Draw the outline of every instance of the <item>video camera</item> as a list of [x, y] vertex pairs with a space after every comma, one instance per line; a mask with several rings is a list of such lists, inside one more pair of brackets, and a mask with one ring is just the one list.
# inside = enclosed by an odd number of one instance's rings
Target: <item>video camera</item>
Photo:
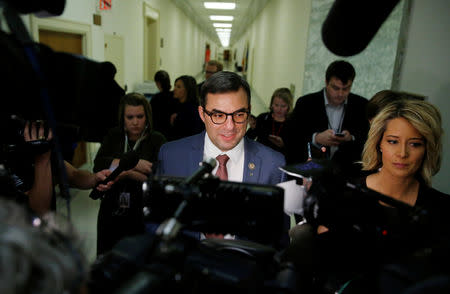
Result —
[[[100, 289], [116, 293], [150, 293], [154, 291], [171, 289], [183, 293], [227, 293], [234, 291], [240, 293], [298, 293], [300, 279], [296, 270], [290, 263], [283, 261], [276, 247], [282, 237], [284, 225], [283, 198], [284, 191], [280, 187], [266, 185], [221, 181], [209, 174], [215, 164], [215, 159], [212, 165], [206, 162], [201, 163], [204, 168], [188, 178], [157, 176], [143, 184], [145, 221], [149, 225], [157, 224], [157, 229], [142, 235], [123, 239], [109, 252], [98, 258], [92, 269], [90, 290], [94, 292]], [[237, 239], [201, 239], [193, 232], [235, 234]]]
[[[342, 173], [338, 166], [330, 160], [320, 159], [285, 167], [286, 170], [308, 179], [312, 183], [303, 202], [305, 224], [293, 228], [293, 237], [288, 254], [298, 268], [307, 267], [313, 273], [315, 286], [325, 293], [341, 292], [340, 288], [351, 280], [356, 281], [347, 288], [362, 287], [352, 293], [365, 293], [369, 290], [373, 293], [384, 293], [385, 289], [398, 293], [422, 280], [448, 274], [450, 240], [447, 228], [439, 228], [440, 217], [430, 210], [430, 204], [426, 208], [419, 202], [414, 207], [367, 188], [364, 174], [359, 178], [351, 178]], [[317, 228], [321, 225], [329, 229], [325, 233], [317, 234]], [[307, 248], [303, 252], [300, 248]]]
[[406, 224], [417, 228], [422, 224], [428, 222], [428, 212], [420, 206], [412, 206], [367, 188], [364, 181], [365, 177], [357, 178], [347, 176], [341, 170], [339, 166], [331, 160], [323, 159], [315, 159], [310, 161], [285, 168], [289, 171], [310, 179], [312, 183], [303, 202], [303, 216], [309, 224], [315, 226], [322, 225], [334, 231], [351, 231], [355, 233], [381, 239], [394, 238], [390, 233], [394, 233], [389, 226], [380, 220], [380, 201], [391, 207], [395, 208], [400, 218], [404, 220]]
[[[61, 15], [65, 5], [65, 0], [39, 1], [10, 1], [2, 0], [0, 6], [10, 32], [0, 31], [0, 57], [3, 67], [0, 72], [3, 94], [2, 106], [0, 110], [0, 163], [13, 176], [17, 176], [16, 183], [23, 183], [25, 191], [30, 185], [31, 177], [23, 175], [32, 174], [32, 155], [52, 148], [55, 152], [60, 175], [65, 175], [61, 153], [61, 142], [69, 141], [74, 143], [80, 141], [100, 142], [109, 129], [117, 124], [117, 114], [120, 98], [124, 95], [124, 91], [114, 80], [116, 69], [111, 62], [97, 62], [83, 57], [61, 52], [55, 52], [47, 46], [37, 43], [32, 40], [19, 15], [34, 12], [42, 12], [53, 15]], [[37, 141], [32, 144], [24, 142], [23, 131], [26, 121], [45, 121], [46, 133], [50, 127], [53, 133], [53, 144], [44, 141]], [[65, 177], [58, 177], [62, 182]]]

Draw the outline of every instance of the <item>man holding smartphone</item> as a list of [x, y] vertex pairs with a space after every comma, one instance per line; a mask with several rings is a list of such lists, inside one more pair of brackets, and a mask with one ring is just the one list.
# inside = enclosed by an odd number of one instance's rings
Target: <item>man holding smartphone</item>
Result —
[[290, 163], [294, 163], [306, 161], [307, 157], [306, 143], [311, 142], [312, 157], [326, 157], [338, 163], [344, 171], [351, 174], [359, 168], [353, 164], [360, 159], [360, 155], [366, 139], [369, 126], [365, 113], [367, 99], [350, 92], [355, 76], [355, 70], [351, 64], [341, 59], [330, 64], [326, 71], [325, 88], [318, 92], [306, 95], [298, 99], [291, 118], [288, 124], [289, 130], [289, 137], [286, 143], [287, 153], [286, 159]]

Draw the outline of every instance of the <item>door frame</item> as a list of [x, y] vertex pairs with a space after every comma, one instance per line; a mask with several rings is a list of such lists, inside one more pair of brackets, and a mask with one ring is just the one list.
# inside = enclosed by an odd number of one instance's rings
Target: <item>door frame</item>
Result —
[[39, 30], [42, 29], [60, 32], [77, 34], [82, 36], [82, 47], [83, 55], [89, 58], [92, 58], [92, 31], [90, 25], [77, 22], [59, 19], [53, 18], [40, 18], [30, 15], [30, 24], [31, 34], [33, 38], [36, 42], [39, 42]]
[[[160, 37], [160, 15], [159, 11], [153, 8], [147, 3], [143, 1], [143, 11], [144, 15], [143, 24], [143, 56], [144, 58], [143, 67], [144, 80], [148, 80], [152, 81], [154, 73], [150, 75], [150, 71], [149, 64], [150, 58], [154, 58], [156, 67], [156, 71], [160, 69], [161, 64], [160, 53], [161, 42]], [[151, 20], [156, 22], [156, 34], [155, 39], [156, 41], [154, 45], [155, 46], [152, 51], [154, 51], [154, 56], [149, 56], [148, 43], [148, 34], [147, 19], [151, 19]]]

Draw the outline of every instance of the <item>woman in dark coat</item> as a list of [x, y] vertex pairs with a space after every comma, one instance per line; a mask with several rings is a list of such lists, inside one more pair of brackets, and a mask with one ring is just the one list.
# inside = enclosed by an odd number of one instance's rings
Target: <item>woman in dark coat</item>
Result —
[[94, 172], [107, 168], [113, 169], [117, 167], [123, 154], [133, 150], [139, 155], [139, 161], [133, 169], [123, 172], [118, 176], [114, 185], [106, 193], [101, 201], [97, 227], [97, 255], [107, 252], [121, 239], [127, 236], [144, 233], [142, 187], [142, 182], [146, 181], [154, 169], [160, 147], [166, 140], [164, 136], [152, 129], [152, 117], [150, 105], [143, 95], [135, 93], [131, 93], [124, 96], [119, 107], [119, 126], [111, 129], [104, 139], [94, 161]]
[[199, 103], [198, 98], [198, 94], [196, 81], [192, 76], [184, 75], [177, 78], [175, 82], [174, 93], [174, 98], [179, 101], [176, 112], [172, 115], [171, 120], [172, 127], [168, 140], [174, 140], [200, 133], [204, 130], [204, 125], [199, 115], [198, 110]]

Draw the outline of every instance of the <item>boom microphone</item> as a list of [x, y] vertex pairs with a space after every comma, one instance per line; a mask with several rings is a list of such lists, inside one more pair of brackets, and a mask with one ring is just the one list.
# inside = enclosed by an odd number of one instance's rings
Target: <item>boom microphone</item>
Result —
[[95, 188], [92, 190], [89, 196], [93, 199], [95, 200], [103, 196], [105, 192], [104, 191], [100, 191], [96, 189], [98, 185], [102, 184], [106, 184], [110, 181], [112, 181], [122, 172], [134, 168], [137, 164], [139, 160], [139, 158], [136, 152], [132, 150], [123, 155], [116, 169], [104, 180], [96, 184]]
[[215, 168], [216, 164], [216, 160], [212, 158], [208, 159], [210, 160], [206, 160], [200, 163], [200, 168], [198, 168], [196, 172], [188, 178], [186, 179], [185, 183], [187, 184], [191, 184], [196, 182], [200, 179], [206, 174], [209, 173]]
[[372, 1], [350, 0], [336, 0], [330, 10], [322, 26], [322, 40], [326, 47], [333, 53], [340, 56], [350, 56], [358, 54], [366, 48], [381, 26], [400, 0], [386, 0]]
[[12, 0], [2, 0], [8, 3], [18, 11], [19, 13], [26, 14], [42, 11], [44, 11], [54, 16], [60, 16], [64, 11], [66, 0], [23, 0], [19, 1], [15, 0], [11, 1]]

